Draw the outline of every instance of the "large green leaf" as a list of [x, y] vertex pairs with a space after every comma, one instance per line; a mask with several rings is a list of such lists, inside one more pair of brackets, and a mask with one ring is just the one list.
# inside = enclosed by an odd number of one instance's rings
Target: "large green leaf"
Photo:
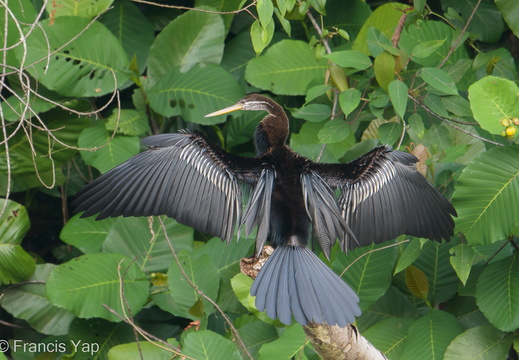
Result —
[[[135, 260], [142, 271], [150, 272], [155, 271], [166, 271], [174, 259], [170, 248], [166, 240], [162, 226], [156, 218], [151, 226], [147, 218], [139, 217], [141, 218], [119, 218], [110, 229], [103, 246], [103, 251], [108, 252], [119, 253]], [[169, 218], [165, 218], [164, 223], [166, 232], [175, 251], [192, 250], [193, 246], [193, 230]]]
[[469, 87], [469, 95], [470, 105], [475, 118], [482, 128], [494, 134], [500, 134], [504, 129], [500, 122], [502, 119], [519, 117], [519, 100], [517, 96], [519, 89], [515, 83], [509, 80], [492, 76], [488, 76], [478, 81]]
[[204, 115], [223, 108], [232, 105], [245, 94], [236, 81], [234, 77], [220, 67], [213, 65], [196, 66], [186, 73], [181, 73], [178, 67], [171, 70], [149, 90], [148, 96], [151, 107], [157, 112], [165, 116], [181, 116], [187, 121], [206, 125], [218, 123], [225, 121], [225, 116], [220, 116], [205, 118]]
[[[465, 21], [470, 21], [467, 31], [473, 34], [477, 34], [478, 40], [489, 43], [493, 43], [498, 42], [505, 29], [503, 19], [503, 17], [497, 8], [493, 1], [488, 1], [478, 2], [478, 0], [466, 0], [462, 1], [456, 0], [443, 0], [442, 4], [444, 8], [451, 7], [461, 14]], [[477, 3], [478, 6], [477, 11], [473, 14], [472, 14]]]
[[107, 353], [108, 360], [139, 360], [143, 359], [150, 360], [171, 360], [174, 353], [170, 350], [161, 345], [145, 341], [140, 341], [139, 343], [135, 342], [117, 345], [111, 348]]
[[495, 3], [501, 12], [504, 19], [510, 28], [516, 36], [519, 36], [519, 3], [514, 0], [495, 0]]
[[519, 260], [517, 254], [493, 263], [484, 269], [479, 278], [477, 284], [476, 300], [479, 307], [487, 319], [497, 328], [504, 331], [513, 331], [519, 327]]
[[124, 0], [116, 0], [112, 8], [101, 17], [101, 22], [112, 32], [122, 45], [129, 59], [136, 57], [138, 70], [142, 73], [146, 67], [149, 50], [154, 38], [154, 30], [152, 25], [146, 16], [139, 9], [134, 3]]
[[293, 95], [304, 95], [309, 84], [313, 81], [323, 82], [325, 73], [327, 68], [327, 63], [325, 59], [317, 60], [315, 53], [308, 44], [302, 41], [292, 40], [282, 40], [269, 48], [265, 54], [250, 61], [247, 66], [245, 74], [245, 79], [252, 85], [264, 90], [268, 90], [276, 94]]
[[54, 0], [46, 3], [46, 10], [54, 18], [65, 16], [76, 16], [88, 18], [92, 18], [102, 13], [108, 9], [114, 0], [97, 0], [89, 2], [85, 1], [69, 0]]
[[234, 343], [230, 340], [225, 338], [220, 335], [208, 330], [202, 330], [200, 331], [192, 331], [182, 338], [182, 353], [187, 357], [199, 360], [238, 360], [242, 359]]
[[[254, 317], [252, 321], [250, 315], [241, 318], [236, 321], [235, 325], [243, 342], [254, 359], [259, 359], [259, 351], [263, 344], [271, 342], [279, 338], [277, 330], [275, 327], [260, 320]], [[240, 320], [248, 321], [242, 325]]]
[[139, 139], [134, 136], [124, 136], [116, 135], [111, 139], [112, 132], [107, 131], [104, 125], [100, 124], [99, 125], [84, 129], [79, 136], [78, 143], [79, 147], [86, 148], [95, 149], [95, 151], [80, 151], [82, 157], [86, 164], [96, 167], [102, 173], [106, 172], [116, 166], [120, 164], [139, 152]]
[[255, 306], [255, 297], [250, 296], [250, 291], [253, 281], [250, 277], [240, 272], [234, 276], [231, 280], [231, 284], [234, 292], [236, 296], [240, 302], [249, 312], [253, 314], [261, 320], [267, 323], [280, 325], [279, 321], [271, 320], [265, 312], [260, 312]]
[[260, 355], [259, 360], [282, 360], [294, 358], [299, 358], [298, 353], [300, 353], [304, 347], [306, 341], [306, 337], [302, 327], [298, 324], [293, 324], [292, 326], [288, 327], [278, 339], [262, 346], [259, 352]]
[[[18, 131], [9, 141], [9, 148], [10, 166], [12, 174], [20, 174], [35, 173], [35, 166], [40, 174], [53, 169], [68, 160], [77, 153], [76, 150], [67, 148], [70, 146], [75, 147], [77, 144], [79, 132], [89, 124], [87, 118], [72, 116], [65, 112], [54, 109], [42, 115], [42, 120], [47, 128], [51, 131], [54, 137], [65, 144], [65, 146], [50, 138], [47, 131], [33, 130], [32, 134], [30, 138], [22, 131]], [[7, 173], [7, 155], [4, 145], [0, 150], [0, 173]], [[35, 154], [32, 153], [31, 146], [31, 142], [34, 149]]]
[[367, 310], [363, 312], [357, 320], [357, 325], [360, 331], [362, 332], [366, 330], [382, 320], [395, 317], [400, 318], [410, 318], [415, 319], [419, 317], [414, 303], [410, 299], [394, 286], [390, 286], [385, 294], [379, 299]]
[[450, 250], [453, 244], [447, 243], [439, 244], [433, 241], [432, 246], [428, 246], [422, 253], [414, 263], [415, 266], [424, 272], [427, 277], [429, 286], [429, 299], [435, 304], [441, 303], [451, 298], [456, 294], [458, 287], [458, 279], [456, 273], [450, 264]]
[[512, 342], [512, 338], [506, 334], [497, 330], [491, 325], [472, 327], [456, 337], [451, 343], [446, 350], [444, 360], [459, 360], [472, 359], [485, 360], [506, 359]]
[[79, 213], [67, 221], [60, 234], [60, 239], [66, 243], [74, 246], [86, 254], [99, 253], [112, 225], [118, 220], [114, 218], [108, 218], [101, 221], [95, 221], [95, 217], [81, 218]]
[[1, 210], [5, 204], [5, 208], [0, 217], [0, 244], [12, 244], [19, 245], [21, 242], [23, 237], [30, 227], [30, 223], [28, 214], [26, 208], [22, 205], [10, 200], [0, 199], [0, 208]]
[[180, 73], [186, 72], [198, 64], [220, 64], [223, 55], [225, 32], [223, 21], [221, 15], [197, 11], [189, 11], [177, 17], [167, 26], [166, 26], [156, 38], [151, 47], [148, 62], [148, 74], [155, 82], [167, 74], [173, 69], [180, 67]]
[[[75, 318], [73, 314], [66, 310], [50, 304], [46, 297], [44, 283], [35, 283], [33, 284], [25, 284], [6, 291], [0, 299], [1, 306], [15, 317], [27, 321], [31, 327], [44, 334], [51, 335], [63, 335], [67, 334], [71, 322]], [[35, 273], [27, 281], [42, 282], [46, 281], [50, 273], [56, 266], [52, 264], [45, 264], [41, 265], [37, 265]]]
[[391, 276], [396, 256], [396, 248], [392, 247], [388, 249], [378, 250], [382, 245], [373, 245], [357, 248], [346, 255], [340, 251], [337, 251], [337, 257], [333, 262], [332, 267], [337, 273], [341, 274], [348, 265], [349, 267], [342, 277], [351, 288], [359, 295], [360, 301], [359, 305], [363, 311], [370, 306], [386, 292], [391, 283]]
[[[185, 312], [197, 317], [201, 317], [202, 313], [192, 308], [201, 300], [203, 306], [202, 310], [204, 314], [209, 314], [214, 311], [214, 307], [193, 288], [189, 281], [207, 296], [214, 301], [216, 300], [218, 293], [220, 281], [217, 268], [209, 256], [205, 255], [195, 258], [191, 257], [188, 253], [178, 254], [179, 265], [175, 260], [171, 265], [168, 271], [168, 283], [171, 296], [178, 307]], [[187, 275], [189, 282], [184, 276]], [[182, 270], [178, 267], [182, 266]]]
[[77, 316], [82, 318], [101, 317], [116, 322], [122, 320], [108, 311], [103, 305], [107, 305], [120, 315], [126, 314], [128, 305], [132, 314], [137, 313], [145, 303], [149, 294], [149, 284], [146, 277], [130, 259], [118, 254], [107, 254], [103, 253], [80, 256], [55, 268], [48, 278], [46, 286], [46, 293], [51, 304], [67, 309]]
[[34, 259], [19, 245], [11, 244], [0, 244], [0, 284], [4, 284], [17, 283], [27, 279], [34, 273], [36, 264]]
[[[42, 20], [27, 38], [27, 49], [17, 48], [16, 53], [19, 60], [25, 57], [25, 64], [28, 72], [50, 90], [54, 90], [62, 95], [79, 97], [94, 96], [100, 96], [111, 92], [124, 85], [129, 78], [128, 68], [129, 62], [126, 53], [119, 42], [109, 30], [98, 21], [90, 24], [90, 20], [81, 17], [66, 16], [58, 18], [52, 25], [49, 20]], [[49, 47], [52, 52], [49, 57]], [[95, 52], [91, 47], [95, 45]]]
[[117, 128], [117, 132], [124, 135], [133, 136], [137, 136], [142, 135], [145, 133], [150, 132], [150, 129], [147, 116], [144, 112], [132, 109], [121, 109], [119, 110], [115, 109], [112, 113], [107, 119], [106, 128], [111, 131], [116, 130]]
[[453, 198], [453, 203], [458, 213], [456, 221], [456, 230], [464, 233], [470, 244], [489, 244], [501, 240], [511, 233], [513, 226], [519, 219], [519, 146], [505, 146], [497, 147], [483, 153], [464, 169], [456, 186]]
[[432, 309], [425, 315], [416, 321], [409, 327], [409, 331], [404, 350], [399, 360], [435, 360], [442, 359], [445, 352], [448, 346], [453, 339], [463, 331], [454, 316], [446, 312]]
[[409, 328], [415, 320], [408, 318], [388, 318], [377, 323], [364, 332], [363, 334], [369, 341], [372, 344], [380, 351], [384, 353], [389, 359], [399, 359], [404, 349], [405, 343], [408, 333]]

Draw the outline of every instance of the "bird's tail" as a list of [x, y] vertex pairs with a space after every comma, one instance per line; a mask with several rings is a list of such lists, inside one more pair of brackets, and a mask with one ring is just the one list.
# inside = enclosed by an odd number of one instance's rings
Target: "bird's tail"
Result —
[[337, 275], [328, 267], [306, 246], [278, 246], [263, 267], [254, 282], [251, 289], [251, 295], [256, 297], [256, 307], [261, 311], [266, 311], [268, 316], [274, 319], [278, 318], [282, 323], [289, 325], [292, 321], [292, 314], [298, 323], [306, 326], [309, 322], [322, 323], [343, 327], [354, 322], [355, 316], [359, 316], [361, 312], [358, 303], [359, 299], [356, 293]]

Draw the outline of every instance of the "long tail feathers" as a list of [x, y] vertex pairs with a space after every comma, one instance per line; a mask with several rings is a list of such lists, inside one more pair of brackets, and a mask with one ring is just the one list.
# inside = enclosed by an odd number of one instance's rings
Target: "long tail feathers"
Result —
[[278, 319], [283, 323], [289, 325], [292, 321], [292, 314], [298, 323], [306, 326], [308, 322], [323, 323], [343, 327], [354, 322], [355, 316], [359, 316], [361, 312], [358, 303], [359, 299], [355, 292], [337, 275], [329, 268], [307, 247], [289, 246], [278, 246], [270, 257], [255, 280], [251, 289], [251, 295], [256, 297], [256, 307], [261, 311], [266, 311], [268, 316], [274, 319]]

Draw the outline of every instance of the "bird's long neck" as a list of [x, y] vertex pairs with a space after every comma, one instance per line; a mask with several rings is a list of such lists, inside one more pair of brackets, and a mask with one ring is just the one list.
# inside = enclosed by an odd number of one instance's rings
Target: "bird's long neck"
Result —
[[265, 118], [261, 121], [256, 129], [254, 137], [254, 142], [258, 156], [264, 154], [269, 149], [275, 147], [284, 146], [289, 133], [288, 126], [289, 128], [288, 119], [282, 108], [277, 103]]

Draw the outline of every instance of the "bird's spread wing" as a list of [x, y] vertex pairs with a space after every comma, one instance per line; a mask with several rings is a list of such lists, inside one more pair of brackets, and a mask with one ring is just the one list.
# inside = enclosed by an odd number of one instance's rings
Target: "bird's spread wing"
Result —
[[318, 239], [322, 250], [328, 258], [332, 247], [337, 239], [342, 242], [346, 241], [345, 236], [350, 231], [343, 217], [342, 216], [333, 192], [330, 188], [317, 173], [311, 171], [302, 173], [301, 180], [306, 210], [308, 215], [312, 222], [314, 233]]
[[75, 211], [84, 211], [82, 218], [98, 214], [98, 220], [108, 217], [167, 215], [188, 226], [228, 241], [232, 239], [235, 229], [241, 218], [243, 190], [246, 183], [253, 185], [258, 181], [262, 170], [259, 160], [232, 155], [213, 144], [198, 134], [183, 133], [179, 134], [165, 134], [148, 137], [142, 140], [150, 149], [135, 156], [101, 176], [81, 190], [73, 205], [77, 205]]
[[410, 154], [398, 151], [392, 151], [389, 146], [380, 146], [348, 164], [311, 164], [310, 169], [317, 174], [332, 188], [341, 190], [337, 204], [354, 238], [347, 232], [343, 241], [339, 236], [344, 250], [356, 246], [364, 246], [373, 242], [379, 243], [404, 234], [438, 240], [447, 239], [452, 235], [454, 223], [451, 215], [457, 214], [452, 206], [431, 183], [426, 180], [415, 168], [417, 158]]

